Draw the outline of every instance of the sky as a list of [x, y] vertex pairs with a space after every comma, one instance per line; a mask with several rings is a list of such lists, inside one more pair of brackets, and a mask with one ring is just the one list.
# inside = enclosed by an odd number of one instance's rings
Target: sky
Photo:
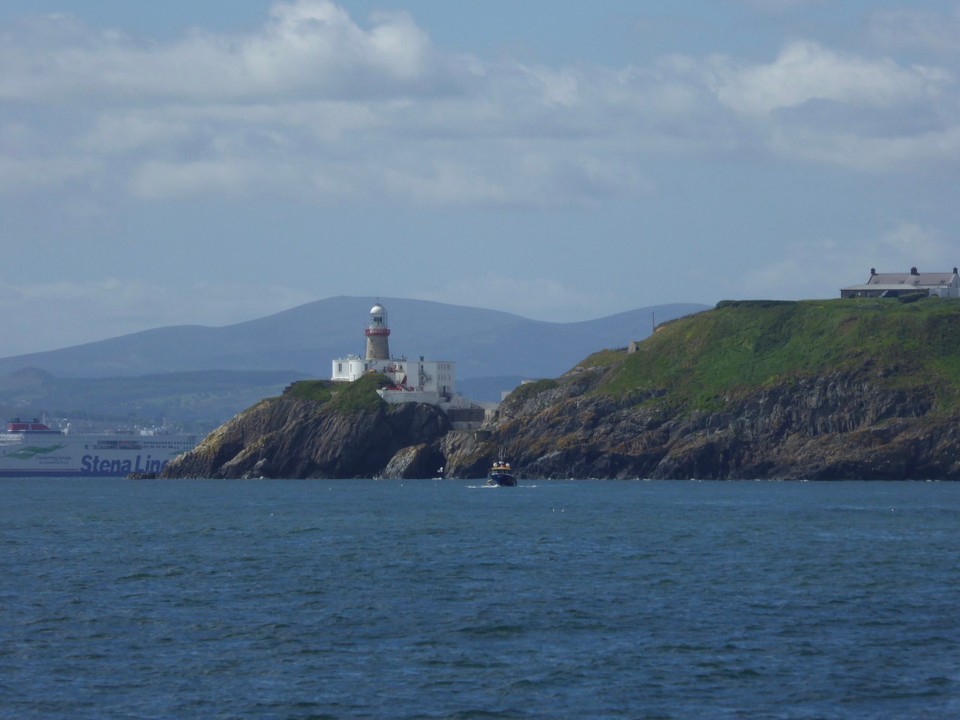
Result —
[[228, 325], [337, 295], [413, 298], [502, 310], [541, 320], [571, 323], [663, 303], [839, 297], [839, 287], [865, 282], [870, 272], [948, 271], [960, 264], [956, 232], [960, 221], [960, 0], [716, 0], [662, 1], [432, 0], [170, 0], [154, 3], [115, 0], [0, 0], [0, 357], [54, 349], [169, 325]]

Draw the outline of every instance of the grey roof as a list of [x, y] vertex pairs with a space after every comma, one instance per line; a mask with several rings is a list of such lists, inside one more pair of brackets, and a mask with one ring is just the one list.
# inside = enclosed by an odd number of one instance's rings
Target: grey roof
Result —
[[[853, 285], [842, 288], [842, 290], [853, 291], [904, 291], [910, 288], [910, 284], [900, 283], [867, 283], [865, 284]], [[929, 286], [921, 285], [919, 287], [926, 289]], [[918, 287], [916, 284], [912, 287]]]
[[917, 287], [937, 287], [943, 285], [950, 285], [956, 276], [952, 273], [879, 273], [872, 275], [868, 281], [868, 285], [875, 286], [896, 286], [911, 285]]

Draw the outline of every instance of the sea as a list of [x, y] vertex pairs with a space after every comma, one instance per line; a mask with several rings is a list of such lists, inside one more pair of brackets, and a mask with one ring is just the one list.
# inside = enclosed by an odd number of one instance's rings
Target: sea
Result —
[[0, 717], [93, 719], [520, 718], [960, 718], [960, 484], [916, 482], [521, 481], [517, 488], [484, 488], [479, 481], [4, 479], [0, 492]]

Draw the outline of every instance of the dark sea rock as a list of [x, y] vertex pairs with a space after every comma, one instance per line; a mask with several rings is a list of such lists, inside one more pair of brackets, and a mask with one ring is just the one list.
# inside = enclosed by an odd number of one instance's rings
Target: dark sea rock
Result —
[[437, 446], [424, 443], [400, 449], [391, 459], [384, 470], [377, 476], [386, 479], [401, 479], [438, 477], [443, 471], [444, 458]]

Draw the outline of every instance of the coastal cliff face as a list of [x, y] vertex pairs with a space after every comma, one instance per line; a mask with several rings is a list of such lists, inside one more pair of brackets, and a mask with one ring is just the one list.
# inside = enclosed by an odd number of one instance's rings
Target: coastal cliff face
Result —
[[[501, 417], [486, 446], [447, 459], [452, 472], [476, 466], [478, 453], [489, 455], [491, 447], [502, 447], [523, 478], [780, 479], [894, 479], [917, 478], [960, 479], [960, 417], [935, 417], [930, 393], [916, 394], [878, 387], [854, 374], [837, 373], [768, 387], [727, 403], [722, 410], [681, 413], [673, 408], [589, 395], [582, 378], [571, 384], [564, 377], [559, 388], [520, 402], [508, 401], [501, 410]], [[587, 372], [599, 384], [603, 372]]]
[[266, 400], [243, 412], [213, 432], [194, 450], [172, 461], [164, 470], [163, 477], [260, 478], [347, 478], [380, 476], [389, 465], [394, 477], [431, 477], [443, 461], [435, 446], [451, 428], [446, 417], [439, 409], [423, 404], [388, 405], [377, 398], [372, 387], [355, 386], [344, 390], [364, 402], [355, 404], [332, 402], [332, 392], [316, 398], [298, 395], [296, 390], [315, 385], [328, 392], [329, 383], [297, 383], [281, 397]]
[[715, 310], [665, 324], [632, 354], [624, 350], [598, 352], [560, 378], [521, 385], [502, 403], [494, 424], [477, 433], [452, 431], [441, 410], [423, 405], [388, 406], [369, 399], [370, 388], [307, 400], [292, 393], [258, 404], [215, 432], [194, 451], [167, 467], [167, 476], [246, 477], [429, 477], [443, 464], [448, 477], [480, 478], [500, 451], [510, 459], [520, 478], [877, 479], [960, 479], [960, 302], [931, 299], [906, 305], [892, 301], [851, 301], [724, 303]]
[[724, 303], [712, 311], [665, 324], [634, 353], [607, 351], [593, 355], [557, 381], [545, 381], [517, 389], [503, 404], [490, 443], [504, 448], [524, 477], [670, 478], [897, 479], [911, 478], [960, 479], [960, 301], [930, 299], [908, 304], [890, 300]]

